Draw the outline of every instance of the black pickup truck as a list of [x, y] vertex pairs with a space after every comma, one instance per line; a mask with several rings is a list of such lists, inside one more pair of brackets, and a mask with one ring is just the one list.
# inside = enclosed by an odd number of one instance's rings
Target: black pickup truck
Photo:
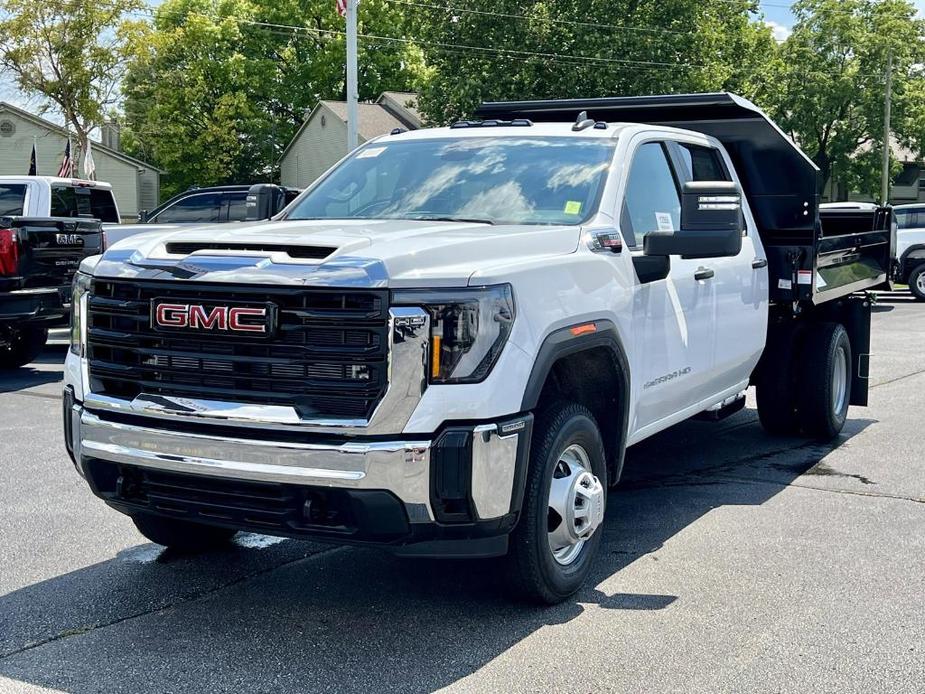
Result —
[[104, 240], [100, 221], [74, 218], [0, 216], [0, 369], [16, 368], [32, 361], [41, 351], [46, 343], [49, 327], [65, 324], [69, 318], [71, 281], [82, 259], [103, 252]]

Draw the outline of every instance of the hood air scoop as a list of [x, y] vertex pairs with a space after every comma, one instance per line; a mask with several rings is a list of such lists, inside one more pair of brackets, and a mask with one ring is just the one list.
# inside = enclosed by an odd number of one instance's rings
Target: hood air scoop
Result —
[[166, 247], [167, 253], [173, 255], [189, 255], [198, 251], [208, 250], [215, 251], [234, 251], [280, 253], [287, 253], [291, 258], [304, 259], [325, 259], [337, 249], [329, 247], [277, 244], [218, 242], [193, 242], [167, 242]]

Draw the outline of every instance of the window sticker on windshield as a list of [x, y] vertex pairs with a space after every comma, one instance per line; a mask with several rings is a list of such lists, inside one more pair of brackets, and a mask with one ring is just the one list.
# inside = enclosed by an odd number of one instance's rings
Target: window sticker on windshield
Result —
[[674, 231], [674, 226], [671, 214], [662, 212], [656, 212], [655, 214], [658, 231]]
[[577, 215], [581, 213], [582, 203], [579, 201], [570, 201], [565, 202], [564, 214], [573, 215]]
[[377, 157], [384, 152], [388, 148], [384, 147], [376, 147], [365, 149], [358, 153], [357, 159], [366, 158], [373, 158]]

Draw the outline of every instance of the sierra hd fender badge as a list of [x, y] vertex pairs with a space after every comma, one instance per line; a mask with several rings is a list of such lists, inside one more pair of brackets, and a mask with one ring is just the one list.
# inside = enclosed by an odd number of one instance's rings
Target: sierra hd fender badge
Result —
[[276, 327], [277, 307], [273, 303], [254, 304], [192, 303], [174, 299], [156, 298], [151, 300], [151, 327], [157, 331], [170, 332], [227, 334], [232, 333], [256, 337], [269, 337], [273, 335]]

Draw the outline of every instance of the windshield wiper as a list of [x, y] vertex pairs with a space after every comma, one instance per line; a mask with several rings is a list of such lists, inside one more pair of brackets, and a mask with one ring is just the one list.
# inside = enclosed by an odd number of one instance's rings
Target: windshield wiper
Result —
[[473, 223], [479, 223], [491, 225], [496, 224], [493, 220], [485, 218], [467, 217], [443, 216], [416, 216], [409, 218], [417, 221], [441, 221], [450, 222]]

